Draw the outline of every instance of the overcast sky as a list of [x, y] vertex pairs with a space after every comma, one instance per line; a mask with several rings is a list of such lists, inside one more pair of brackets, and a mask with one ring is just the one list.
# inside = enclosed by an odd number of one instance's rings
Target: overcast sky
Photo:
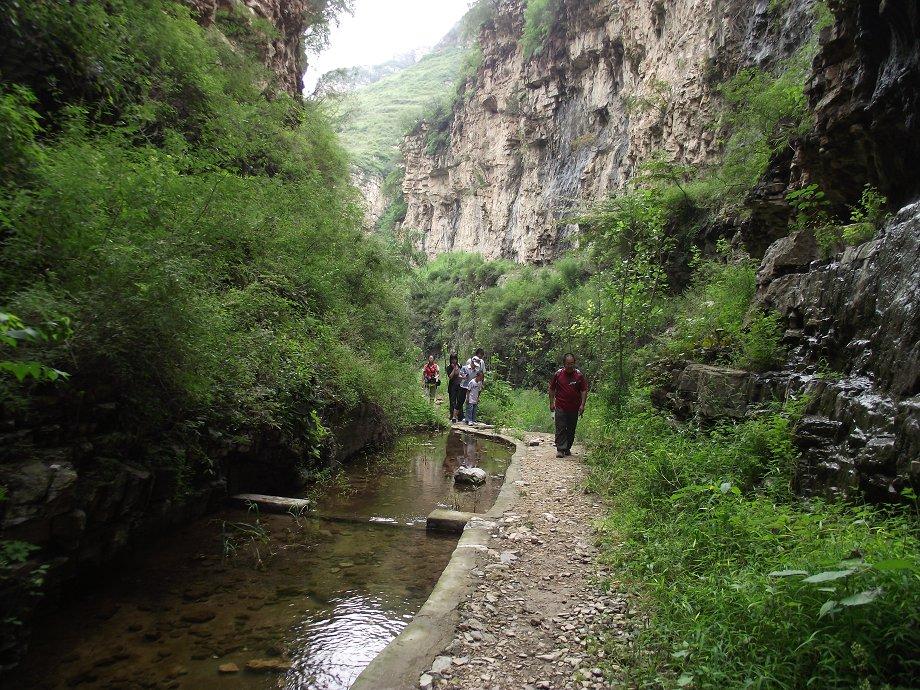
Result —
[[355, 0], [354, 16], [344, 15], [339, 25], [332, 28], [330, 46], [320, 55], [308, 55], [308, 67], [305, 77], [307, 94], [312, 91], [319, 76], [334, 68], [377, 64], [419, 47], [434, 46], [462, 16], [468, 7], [470, 0]]

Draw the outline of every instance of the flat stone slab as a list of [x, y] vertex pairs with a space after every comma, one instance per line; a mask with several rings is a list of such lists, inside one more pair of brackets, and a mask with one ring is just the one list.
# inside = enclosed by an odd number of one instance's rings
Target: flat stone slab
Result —
[[252, 504], [258, 505], [259, 509], [267, 512], [284, 513], [308, 511], [310, 505], [310, 501], [303, 499], [275, 496], [255, 494], [237, 494], [230, 498], [232, 502], [245, 508]]
[[437, 509], [428, 514], [426, 526], [428, 530], [456, 533], [462, 533], [466, 525], [476, 514], [467, 512], [449, 510], [445, 509]]

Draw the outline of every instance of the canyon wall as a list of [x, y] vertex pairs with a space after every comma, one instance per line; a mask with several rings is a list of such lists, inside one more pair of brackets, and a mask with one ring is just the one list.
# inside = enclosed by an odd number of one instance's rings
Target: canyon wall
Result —
[[311, 24], [321, 17], [327, 0], [186, 0], [201, 24], [208, 26], [214, 22], [218, 11], [248, 10], [252, 15], [270, 23], [278, 33], [261, 48], [261, 59], [274, 75], [280, 88], [299, 97], [303, 90], [303, 75], [307, 67], [304, 49], [305, 35]]
[[717, 84], [745, 65], [769, 66], [793, 54], [812, 34], [811, 1], [799, 0], [783, 4], [785, 9], [772, 11], [768, 0], [679, 0], [667, 3], [644, 0], [563, 0], [542, 50], [526, 59], [519, 40], [523, 29], [524, 0], [502, 0], [479, 34], [484, 62], [454, 110], [446, 145], [439, 150], [429, 144], [436, 123], [423, 123], [407, 137], [404, 146], [406, 171], [403, 191], [408, 208], [403, 228], [420, 232], [420, 247], [429, 257], [451, 250], [477, 251], [490, 258], [504, 257], [533, 264], [551, 260], [573, 240], [576, 227], [565, 218], [583, 202], [596, 200], [624, 187], [638, 166], [661, 150], [673, 161], [695, 164], [709, 162], [720, 150], [714, 124], [718, 119]]

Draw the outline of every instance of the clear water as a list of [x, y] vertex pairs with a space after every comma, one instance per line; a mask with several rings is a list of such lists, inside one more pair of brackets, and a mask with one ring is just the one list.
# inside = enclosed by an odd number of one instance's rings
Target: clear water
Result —
[[[346, 689], [380, 650], [405, 627], [429, 594], [454, 549], [457, 538], [431, 535], [418, 528], [433, 507], [488, 510], [500, 486], [500, 478], [511, 457], [508, 448], [469, 436], [455, 433], [413, 437], [386, 454], [365, 459], [346, 468], [347, 488], [322, 497], [318, 512], [369, 520], [351, 523], [232, 511], [205, 518], [142, 549], [129, 562], [100, 578], [36, 624], [31, 650], [20, 669], [4, 680], [4, 687], [31, 688], [99, 687], [248, 688]], [[459, 464], [480, 465], [490, 473], [490, 482], [475, 492], [452, 492], [452, 473]], [[251, 660], [278, 664], [282, 670], [255, 673], [245, 668]], [[233, 663], [241, 671], [222, 675], [219, 666]]]

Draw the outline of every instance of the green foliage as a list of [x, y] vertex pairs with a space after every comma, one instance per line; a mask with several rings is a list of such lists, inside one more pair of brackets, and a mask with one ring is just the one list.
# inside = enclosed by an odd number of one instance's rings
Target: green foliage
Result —
[[525, 59], [530, 58], [541, 51], [554, 21], [557, 9], [558, 0], [527, 0], [524, 12], [524, 27], [520, 42]]
[[472, 4], [460, 22], [460, 34], [466, 38], [477, 38], [480, 30], [483, 25], [493, 20], [496, 7], [496, 0], [479, 0]]
[[789, 62], [776, 77], [757, 68], [747, 68], [722, 85], [721, 91], [727, 107], [723, 115], [722, 125], [728, 133], [722, 160], [713, 177], [719, 186], [722, 205], [734, 208], [754, 186], [766, 170], [772, 156], [787, 148], [793, 139], [806, 133], [810, 125], [804, 89], [810, 53], [809, 49], [802, 51]]
[[549, 432], [553, 430], [553, 419], [548, 407], [548, 394], [528, 388], [512, 388], [510, 384], [498, 377], [489, 375], [487, 385], [481, 397], [477, 415], [481, 421], [493, 424], [499, 428], [511, 429], [516, 432], [535, 431]]
[[449, 101], [465, 57], [465, 51], [459, 47], [452, 47], [425, 56], [416, 64], [342, 97], [341, 106], [345, 114], [340, 129], [342, 140], [348, 151], [353, 164], [366, 173], [384, 176], [391, 171], [405, 132], [432, 110], [431, 102]]
[[40, 149], [34, 140], [41, 130], [39, 122], [40, 116], [33, 108], [37, 100], [30, 90], [18, 85], [13, 84], [0, 90], [0, 181], [14, 180], [22, 175], [36, 160], [40, 153]]
[[691, 285], [678, 302], [674, 318], [674, 327], [667, 337], [660, 339], [660, 350], [655, 350], [670, 357], [691, 358], [701, 361], [716, 362], [759, 370], [767, 369], [778, 362], [783, 352], [780, 342], [781, 332], [777, 315], [765, 314], [751, 305], [756, 289], [756, 263], [745, 258], [702, 261], [694, 274]]
[[[409, 373], [414, 353], [409, 346], [402, 259], [394, 249], [362, 234], [356, 192], [348, 185], [348, 162], [323, 108], [277, 93], [263, 95], [265, 71], [244, 51], [230, 46], [217, 28], [201, 29], [184, 6], [167, 0], [129, 2], [93, 0], [79, 3], [17, 3], [14, 21], [3, 24], [0, 69], [8, 83], [0, 110], [4, 122], [17, 125], [4, 130], [4, 150], [21, 151], [14, 174], [4, 174], [0, 205], [0, 304], [30, 324], [71, 323], [72, 336], [17, 341], [25, 359], [72, 375], [54, 390], [64, 399], [114, 403], [120, 428], [130, 430], [114, 439], [113, 454], [129, 448], [140, 460], [177, 463], [189, 479], [211, 470], [206, 447], [216, 438], [241, 439], [269, 432], [307, 464], [328, 450], [330, 417], [343, 418], [367, 402], [385, 409], [390, 427], [429, 421]], [[31, 401], [29, 385], [4, 382], [0, 404], [27, 413]]]
[[916, 556], [920, 542], [915, 516], [870, 507], [797, 500], [788, 489], [796, 455], [790, 434], [797, 415], [789, 410], [770, 413], [741, 424], [723, 426], [710, 431], [676, 428], [663, 416], [649, 410], [639, 390], [625, 415], [592, 427], [596, 444], [589, 457], [592, 467], [591, 487], [609, 497], [611, 510], [605, 529], [607, 558], [641, 599], [651, 619], [631, 646], [609, 644], [606, 657], [621, 665], [628, 684], [673, 684], [677, 677], [691, 678], [695, 687], [847, 687], [915, 684], [920, 668], [913, 652], [917, 648], [920, 577]]
[[819, 245], [826, 254], [844, 246], [860, 244], [872, 239], [890, 217], [886, 209], [888, 202], [887, 198], [870, 185], [865, 186], [858, 203], [850, 209], [849, 223], [844, 225], [840, 218], [835, 216], [824, 192], [815, 183], [787, 193], [787, 199], [796, 211], [792, 225], [795, 230], [807, 230], [813, 232]]
[[[16, 315], [0, 311], [0, 345], [10, 348], [17, 348], [20, 344], [39, 343], [43, 341], [60, 340], [70, 335], [69, 320], [65, 318], [62, 324], [49, 322], [43, 330], [26, 325]], [[55, 381], [70, 376], [66, 372], [46, 366], [39, 362], [26, 360], [0, 360], [0, 371], [12, 374], [20, 384], [29, 377], [35, 381]]]
[[411, 296], [412, 310], [416, 323], [416, 339], [426, 352], [441, 353], [452, 351], [467, 353], [480, 346], [487, 350], [490, 369], [515, 385], [524, 384], [541, 388], [545, 385], [567, 343], [564, 336], [554, 337], [556, 314], [554, 304], [584, 276], [584, 266], [581, 260], [573, 258], [562, 259], [553, 266], [544, 268], [521, 267], [507, 261], [487, 261], [474, 254], [450, 253], [441, 255], [418, 269]]

